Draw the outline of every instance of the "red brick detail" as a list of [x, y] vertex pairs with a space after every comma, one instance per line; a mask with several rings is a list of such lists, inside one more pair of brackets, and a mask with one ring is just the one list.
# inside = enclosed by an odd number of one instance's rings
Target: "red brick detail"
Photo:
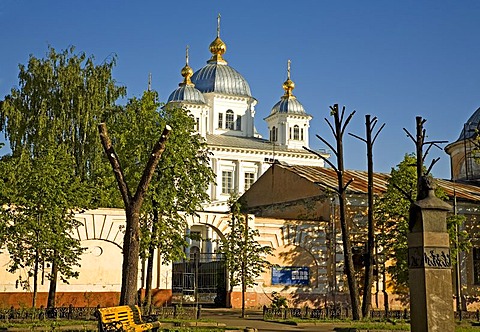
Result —
[[[56, 295], [56, 306], [59, 307], [71, 305], [75, 307], [94, 307], [98, 305], [102, 307], [116, 306], [119, 304], [120, 294], [119, 292], [58, 292]], [[27, 307], [31, 307], [32, 304], [33, 294], [25, 292], [9, 292], [7, 293], [0, 293], [0, 308], [9, 308], [13, 306], [14, 308]], [[48, 296], [48, 292], [42, 292], [37, 294], [36, 305], [38, 307], [46, 307]]]

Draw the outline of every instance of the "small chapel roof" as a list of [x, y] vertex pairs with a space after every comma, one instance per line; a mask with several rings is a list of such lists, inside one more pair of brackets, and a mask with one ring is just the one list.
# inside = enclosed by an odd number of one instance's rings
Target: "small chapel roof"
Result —
[[192, 83], [191, 78], [193, 74], [193, 69], [189, 65], [188, 45], [186, 51], [186, 62], [185, 66], [181, 69], [181, 74], [184, 78], [183, 82], [180, 83], [178, 88], [172, 92], [168, 98], [167, 103], [176, 102], [196, 104], [206, 105], [204, 97], [200, 91], [196, 89], [194, 84]]
[[290, 74], [290, 70], [291, 62], [292, 61], [288, 60], [287, 73], [287, 80], [283, 84], [283, 88], [285, 92], [283, 96], [281, 97], [280, 101], [276, 103], [273, 107], [269, 116], [280, 113], [301, 115], [310, 116], [306, 112], [303, 105], [298, 100], [293, 94], [293, 90], [295, 87], [295, 83], [291, 79]]

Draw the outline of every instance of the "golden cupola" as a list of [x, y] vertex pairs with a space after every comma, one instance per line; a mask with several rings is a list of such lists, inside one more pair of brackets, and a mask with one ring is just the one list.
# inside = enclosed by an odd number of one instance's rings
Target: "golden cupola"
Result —
[[279, 113], [295, 114], [299, 114], [309, 116], [305, 111], [303, 106], [297, 99], [292, 92], [295, 87], [295, 83], [291, 80], [290, 75], [291, 60], [288, 60], [287, 69], [287, 79], [282, 86], [285, 92], [283, 96], [281, 97], [280, 101], [275, 104], [270, 114], [271, 115]]
[[214, 61], [222, 63], [223, 61], [226, 65], [226, 60], [222, 57], [225, 53], [227, 48], [226, 45], [220, 37], [220, 17], [221, 19], [220, 13], [217, 18], [217, 36], [213, 42], [209, 45], [209, 49], [212, 54], [210, 61]]
[[222, 56], [226, 51], [226, 45], [220, 38], [220, 15], [218, 15], [217, 26], [217, 36], [209, 47], [212, 57], [207, 61], [207, 65], [195, 72], [191, 78], [191, 80], [195, 85], [195, 87], [203, 93], [208, 93], [213, 92], [226, 95], [248, 97], [252, 97], [249, 85], [248, 83], [242, 75], [228, 64]]
[[192, 104], [197, 104], [206, 105], [205, 99], [202, 94], [199, 90], [195, 88], [195, 84], [192, 82], [191, 78], [194, 74], [192, 69], [188, 63], [189, 58], [188, 51], [188, 45], [186, 51], [186, 62], [185, 66], [181, 69], [181, 74], [184, 79], [183, 82], [179, 83], [179, 87], [174, 91], [170, 95], [167, 100], [167, 104], [171, 103]]
[[295, 87], [295, 83], [290, 79], [290, 72], [291, 62], [292, 61], [288, 60], [287, 69], [287, 79], [283, 84], [282, 86], [285, 92], [283, 96], [282, 95], [282, 99], [289, 98], [295, 98], [295, 97], [292, 92]]
[[187, 45], [186, 52], [186, 63], [184, 67], [182, 68], [181, 73], [182, 77], [184, 77], [184, 81], [178, 85], [181, 86], [186, 85], [190, 86], [194, 86], [194, 85], [191, 80], [191, 76], [192, 77], [194, 73], [192, 68], [190, 67], [188, 62], [189, 60], [188, 50], [188, 46]]

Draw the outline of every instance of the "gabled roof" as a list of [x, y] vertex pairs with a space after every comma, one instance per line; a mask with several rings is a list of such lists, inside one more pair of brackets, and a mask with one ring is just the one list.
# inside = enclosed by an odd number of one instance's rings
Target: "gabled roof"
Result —
[[[311, 182], [325, 189], [335, 187], [337, 187], [337, 175], [333, 169], [313, 166], [287, 165], [278, 164], [274, 166], [286, 169]], [[472, 185], [454, 182], [450, 180], [440, 179], [436, 179], [437, 185], [443, 189], [449, 197], [455, 196], [459, 199], [475, 202], [480, 202], [480, 187]], [[346, 190], [352, 194], [368, 194], [368, 173], [365, 171], [346, 170], [344, 174], [345, 181], [353, 180]], [[385, 173], [374, 173], [374, 194], [380, 194], [386, 191], [390, 175]]]

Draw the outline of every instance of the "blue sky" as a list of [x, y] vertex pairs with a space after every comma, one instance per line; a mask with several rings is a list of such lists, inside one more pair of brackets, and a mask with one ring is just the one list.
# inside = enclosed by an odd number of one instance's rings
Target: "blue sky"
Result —
[[[71, 45], [89, 55], [93, 54], [99, 63], [114, 53], [119, 57], [113, 74], [118, 83], [126, 85], [129, 97], [139, 96], [146, 87], [149, 73], [153, 75], [152, 84], [164, 102], [181, 80], [180, 71], [184, 64], [186, 44], [190, 46], [190, 66], [195, 70], [201, 68], [210, 57], [208, 46], [216, 35], [217, 14], [221, 13], [221, 37], [227, 45], [226, 60], [248, 80], [253, 96], [257, 99], [256, 128], [266, 137], [267, 131], [264, 119], [283, 93], [282, 84], [285, 80], [287, 59], [292, 61], [291, 79], [296, 83], [295, 95], [314, 118], [311, 122], [311, 147], [326, 148], [314, 135], [318, 134], [333, 142], [333, 138], [324, 118], [329, 118], [329, 106], [335, 103], [346, 106], [347, 112], [357, 111], [347, 131], [365, 137], [365, 115], [370, 114], [386, 124], [374, 147], [375, 171], [387, 172], [401, 161], [405, 153], [414, 151], [414, 144], [405, 134], [402, 127], [414, 134], [416, 115], [425, 118], [428, 139], [455, 141], [468, 118], [480, 105], [480, 1], [325, 1], [321, 0], [301, 1], [200, 1], [196, 0], [172, 1], [47, 1], [1, 0], [0, 5], [0, 97], [5, 96], [18, 82], [18, 63], [26, 64], [30, 54], [40, 57], [46, 55], [48, 44], [61, 51]], [[366, 170], [365, 144], [349, 136], [345, 136], [346, 168], [359, 170]], [[429, 156], [442, 158], [432, 171], [436, 177], [450, 178], [449, 157], [441, 150], [435, 150]]]

